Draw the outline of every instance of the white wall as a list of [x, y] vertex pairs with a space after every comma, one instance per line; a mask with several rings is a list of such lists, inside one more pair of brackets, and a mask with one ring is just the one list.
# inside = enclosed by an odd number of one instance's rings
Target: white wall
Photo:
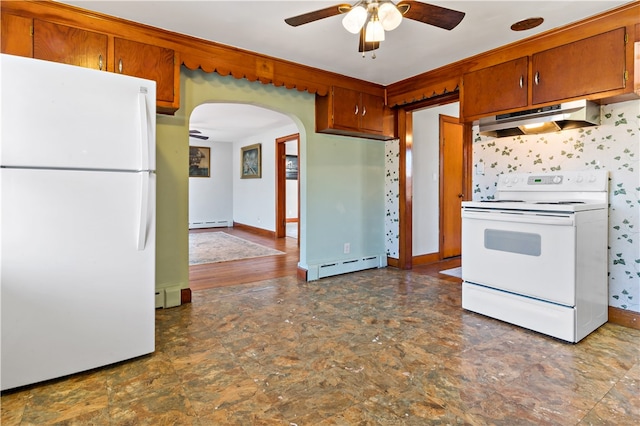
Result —
[[[275, 232], [275, 191], [276, 187], [275, 168], [275, 139], [300, 132], [293, 122], [291, 124], [274, 130], [233, 143], [232, 164], [233, 170], [232, 174], [233, 186], [233, 207], [234, 221], [246, 225]], [[241, 147], [251, 145], [261, 143], [262, 159], [262, 178], [242, 179], [240, 171], [240, 163]]]
[[190, 146], [197, 146], [210, 147], [210, 177], [189, 177], [189, 228], [196, 228], [216, 226], [211, 224], [227, 221], [231, 224], [233, 220], [232, 151], [233, 143], [201, 141], [190, 137]]
[[459, 102], [428, 108], [413, 112], [413, 154], [412, 158], [413, 176], [413, 219], [412, 248], [414, 256], [439, 252], [439, 175], [440, 171], [439, 152], [439, 114], [459, 117]]

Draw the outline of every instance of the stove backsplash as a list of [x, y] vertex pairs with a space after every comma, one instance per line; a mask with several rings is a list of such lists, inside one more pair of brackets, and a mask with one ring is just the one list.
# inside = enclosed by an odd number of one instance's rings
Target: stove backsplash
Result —
[[609, 306], [640, 312], [640, 166], [638, 162], [640, 154], [640, 100], [607, 105], [601, 106], [602, 124], [597, 126], [539, 135], [492, 138], [479, 135], [477, 125], [474, 129], [473, 162], [474, 166], [473, 185], [473, 200], [490, 199], [494, 197], [498, 175], [513, 172], [544, 172], [598, 169], [608, 169], [610, 178], [609, 215]]

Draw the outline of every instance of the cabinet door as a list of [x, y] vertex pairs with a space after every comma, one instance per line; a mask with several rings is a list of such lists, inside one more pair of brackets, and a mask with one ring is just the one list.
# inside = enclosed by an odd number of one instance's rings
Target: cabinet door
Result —
[[115, 72], [156, 81], [157, 85], [157, 102], [174, 102], [174, 51], [170, 49], [119, 38], [115, 38], [115, 47], [114, 51], [115, 63]]
[[463, 102], [462, 113], [465, 118], [486, 115], [500, 111], [527, 106], [527, 83], [528, 57], [523, 57], [511, 61], [464, 74], [463, 79]]
[[624, 73], [625, 69], [625, 28], [615, 30], [541, 52], [533, 56], [533, 67], [532, 102], [535, 104], [583, 96], [611, 90], [617, 90], [625, 87]]
[[1, 18], [0, 35], [0, 51], [3, 53], [27, 57], [33, 57], [33, 44], [31, 34], [31, 30], [33, 19], [7, 13], [3, 12], [0, 17]]
[[338, 87], [333, 87], [333, 121], [334, 127], [359, 130], [360, 126], [361, 102], [360, 92], [349, 89]]
[[107, 35], [40, 20], [34, 18], [33, 53], [34, 58], [102, 70], [106, 70], [107, 46]]
[[383, 133], [383, 127], [384, 105], [384, 99], [381, 97], [365, 93], [361, 93], [361, 109], [360, 113], [361, 117], [361, 129], [370, 132]]

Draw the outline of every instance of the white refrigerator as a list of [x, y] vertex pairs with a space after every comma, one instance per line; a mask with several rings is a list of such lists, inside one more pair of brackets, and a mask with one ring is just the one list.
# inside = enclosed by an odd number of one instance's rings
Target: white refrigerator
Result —
[[155, 82], [96, 70], [2, 54], [0, 58], [0, 298], [1, 329], [0, 388], [4, 390], [64, 376], [154, 352], [155, 295]]

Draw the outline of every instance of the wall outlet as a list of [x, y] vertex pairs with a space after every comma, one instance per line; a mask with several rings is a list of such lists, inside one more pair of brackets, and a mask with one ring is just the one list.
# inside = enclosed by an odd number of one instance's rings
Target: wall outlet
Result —
[[344, 250], [343, 248], [344, 254], [349, 254], [350, 252], [350, 243], [344, 243]]

